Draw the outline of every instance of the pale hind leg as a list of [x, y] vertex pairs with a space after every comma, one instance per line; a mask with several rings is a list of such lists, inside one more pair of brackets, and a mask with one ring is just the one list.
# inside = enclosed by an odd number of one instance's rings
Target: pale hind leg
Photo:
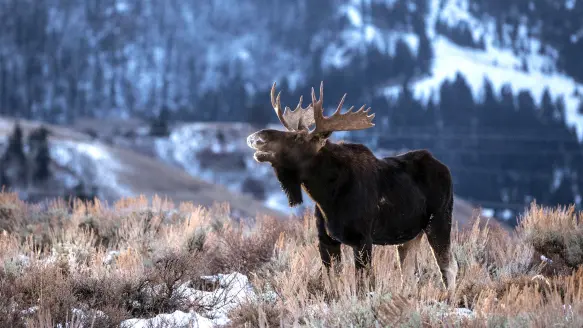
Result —
[[449, 208], [444, 214], [434, 215], [426, 230], [427, 239], [433, 251], [434, 256], [441, 273], [443, 283], [446, 289], [451, 291], [455, 288], [458, 266], [453, 254], [451, 246], [451, 211]]
[[413, 278], [418, 271], [417, 257], [417, 253], [418, 247], [422, 239], [423, 233], [421, 232], [414, 238], [402, 244], [397, 246], [398, 255], [399, 261], [399, 265], [401, 276], [401, 281], [403, 285], [408, 281]]

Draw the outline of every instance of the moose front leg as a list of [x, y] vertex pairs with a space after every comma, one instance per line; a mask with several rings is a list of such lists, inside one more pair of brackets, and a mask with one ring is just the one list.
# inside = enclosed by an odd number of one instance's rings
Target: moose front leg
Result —
[[369, 287], [373, 287], [375, 283], [374, 282], [374, 278], [372, 272], [372, 241], [366, 241], [361, 245], [353, 247], [354, 257], [355, 262], [357, 290], [359, 294], [365, 291], [365, 283], [366, 279], [370, 279], [369, 282]]
[[328, 274], [332, 265], [334, 266], [334, 270], [337, 275], [340, 271], [341, 257], [341, 243], [331, 238], [327, 233], [325, 225], [325, 221], [322, 214], [316, 205], [315, 211], [316, 223], [318, 235], [320, 256], [323, 264]]

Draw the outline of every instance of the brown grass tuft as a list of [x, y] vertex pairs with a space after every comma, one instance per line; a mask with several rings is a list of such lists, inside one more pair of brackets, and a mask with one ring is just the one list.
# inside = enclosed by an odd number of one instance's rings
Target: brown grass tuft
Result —
[[553, 209], [540, 207], [533, 203], [520, 222], [519, 228], [527, 243], [532, 244], [536, 251], [550, 259], [564, 265], [560, 266], [555, 265], [554, 270], [556, 274], [563, 274], [583, 264], [583, 218], [581, 213], [576, 213], [574, 206], [554, 208]]

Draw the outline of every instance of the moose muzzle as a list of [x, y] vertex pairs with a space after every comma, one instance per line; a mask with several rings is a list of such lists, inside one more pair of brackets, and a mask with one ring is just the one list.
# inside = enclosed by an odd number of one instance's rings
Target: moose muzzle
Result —
[[255, 132], [247, 137], [247, 145], [251, 148], [256, 150], [260, 148], [266, 144], [266, 142], [259, 134], [259, 132]]

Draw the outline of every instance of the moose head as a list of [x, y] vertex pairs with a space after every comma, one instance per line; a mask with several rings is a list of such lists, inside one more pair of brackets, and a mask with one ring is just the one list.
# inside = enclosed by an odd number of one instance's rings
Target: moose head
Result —
[[[372, 122], [375, 114], [369, 114], [370, 107], [365, 110], [365, 104], [354, 113], [354, 105], [344, 114], [340, 114], [346, 95], [342, 97], [336, 110], [330, 117], [325, 117], [323, 113], [323, 81], [320, 86], [320, 94], [318, 100], [312, 87], [312, 103], [306, 108], [302, 108], [303, 96], [301, 96], [295, 110], [291, 110], [287, 105], [283, 111], [280, 99], [280, 92], [275, 96], [276, 83], [273, 84], [271, 91], [271, 103], [281, 123], [287, 131], [281, 131], [273, 129], [263, 129], [248, 136], [247, 141], [248, 146], [255, 150], [254, 159], [259, 162], [269, 162], [275, 165], [291, 168], [303, 166], [323, 148], [333, 131], [345, 131], [366, 129], [375, 126]], [[311, 125], [315, 127], [310, 130]]]

